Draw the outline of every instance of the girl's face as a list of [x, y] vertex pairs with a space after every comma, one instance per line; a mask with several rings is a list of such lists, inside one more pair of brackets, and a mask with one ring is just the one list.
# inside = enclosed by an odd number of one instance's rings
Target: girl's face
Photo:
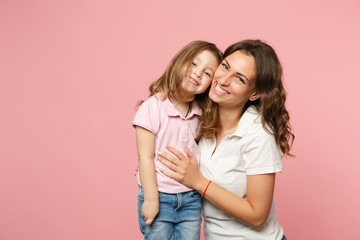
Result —
[[235, 51], [235, 52], [226, 57], [218, 67], [214, 75], [211, 88], [210, 87], [209, 97], [221, 107], [234, 108], [241, 111], [248, 100], [254, 101], [259, 97], [255, 91], [256, 67], [255, 60], [251, 55], [247, 55], [240, 51]]
[[194, 95], [202, 93], [208, 88], [213, 78], [216, 69], [219, 63], [215, 55], [211, 52], [207, 50], [204, 50], [197, 55], [192, 62], [191, 66], [187, 70], [184, 78], [182, 81], [182, 86], [186, 93], [193, 96]]

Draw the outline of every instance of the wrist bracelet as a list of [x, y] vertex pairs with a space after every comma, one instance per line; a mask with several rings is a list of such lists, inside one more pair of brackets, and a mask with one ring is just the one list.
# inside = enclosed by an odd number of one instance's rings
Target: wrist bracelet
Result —
[[207, 185], [204, 191], [202, 196], [204, 197], [207, 190], [209, 186], [212, 181], [210, 180]]

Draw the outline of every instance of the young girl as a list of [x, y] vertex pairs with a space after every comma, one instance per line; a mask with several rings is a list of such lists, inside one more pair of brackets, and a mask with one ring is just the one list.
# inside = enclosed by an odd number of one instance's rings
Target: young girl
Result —
[[139, 161], [139, 170], [137, 177], [139, 186], [138, 197], [138, 211], [140, 228], [146, 239], [182, 239], [191, 240], [200, 239], [201, 209], [201, 196], [195, 191], [166, 176], [159, 170], [165, 167], [157, 160], [159, 151], [168, 145], [176, 146], [180, 149], [188, 148], [199, 158], [199, 152], [195, 139], [198, 135], [200, 119], [202, 112], [201, 107], [203, 107], [208, 95], [204, 94], [211, 82], [215, 71], [221, 60], [222, 54], [214, 44], [202, 41], [194, 41], [185, 46], [171, 61], [163, 75], [150, 86], [150, 98], [141, 104], [133, 121], [133, 125], [136, 129], [136, 138]]

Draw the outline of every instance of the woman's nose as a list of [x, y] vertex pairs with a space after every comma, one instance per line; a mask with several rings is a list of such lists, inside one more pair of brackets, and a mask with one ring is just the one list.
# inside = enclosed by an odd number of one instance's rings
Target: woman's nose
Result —
[[219, 79], [218, 77], [217, 81], [220, 85], [227, 86], [229, 85], [230, 76], [228, 75], [221, 75], [223, 76], [219, 76]]

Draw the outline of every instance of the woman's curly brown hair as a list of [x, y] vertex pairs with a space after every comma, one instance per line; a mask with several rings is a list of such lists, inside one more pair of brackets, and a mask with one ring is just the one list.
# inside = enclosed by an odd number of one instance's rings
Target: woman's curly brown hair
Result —
[[[265, 130], [274, 135], [277, 143], [282, 151], [284, 156], [287, 155], [291, 156], [290, 151], [292, 145], [295, 137], [293, 133], [289, 122], [290, 118], [285, 106], [286, 93], [282, 83], [282, 68], [279, 60], [275, 52], [271, 46], [259, 40], [245, 40], [234, 44], [227, 48], [224, 54], [223, 58], [225, 58], [236, 51], [240, 51], [245, 54], [254, 57], [256, 65], [256, 71], [255, 90], [261, 97], [255, 101], [248, 101], [245, 105], [243, 111], [245, 111], [251, 105], [255, 105], [260, 113], [262, 118], [262, 124]], [[204, 137], [210, 138], [215, 135], [220, 126], [218, 105], [210, 100], [203, 114], [203, 118], [202, 133]]]

